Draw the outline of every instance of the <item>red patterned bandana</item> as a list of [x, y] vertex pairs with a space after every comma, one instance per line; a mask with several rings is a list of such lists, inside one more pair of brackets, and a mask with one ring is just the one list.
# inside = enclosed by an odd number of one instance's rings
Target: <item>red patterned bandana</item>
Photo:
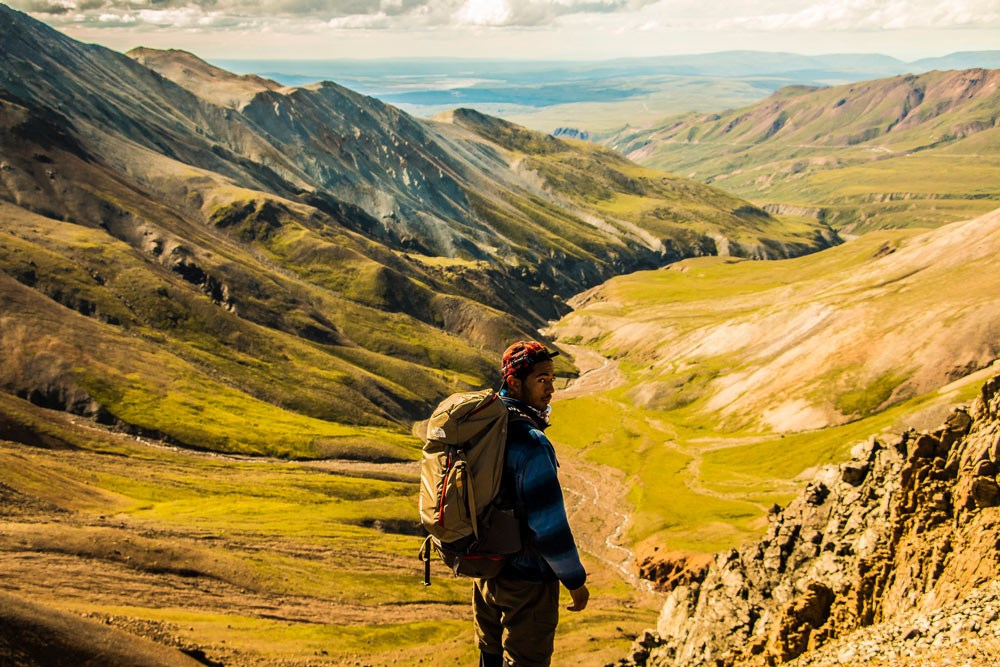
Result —
[[501, 371], [504, 382], [513, 376], [523, 377], [527, 375], [535, 364], [549, 360], [559, 355], [558, 351], [552, 352], [544, 345], [535, 341], [518, 341], [507, 348], [503, 355]]

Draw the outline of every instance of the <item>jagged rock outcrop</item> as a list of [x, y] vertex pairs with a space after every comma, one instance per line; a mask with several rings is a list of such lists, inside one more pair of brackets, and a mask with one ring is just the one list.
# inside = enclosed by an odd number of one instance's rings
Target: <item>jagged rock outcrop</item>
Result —
[[637, 554], [637, 559], [640, 578], [650, 581], [660, 590], [672, 590], [678, 586], [689, 584], [703, 579], [712, 561], [711, 554], [695, 552], [674, 551], [661, 553], [657, 546], [651, 554], [641, 555]]
[[590, 141], [592, 134], [588, 131], [573, 127], [558, 127], [551, 133], [553, 137], [561, 138], [574, 139], [584, 141]]
[[[981, 596], [1000, 571], [1000, 375], [985, 383], [980, 396], [969, 408], [956, 408], [943, 426], [932, 432], [907, 432], [890, 443], [874, 439], [855, 448], [851, 462], [824, 469], [796, 500], [771, 514], [768, 534], [756, 543], [716, 556], [703, 580], [674, 588], [663, 609], [655, 636], [637, 642], [630, 664], [667, 667], [776, 665], [787, 662], [865, 627], [938, 618], [946, 605], [962, 606], [970, 596]], [[997, 618], [964, 618], [962, 632], [935, 635], [936, 646], [960, 640], [963, 631], [992, 627]], [[919, 640], [926, 633], [910, 628], [900, 640]]]

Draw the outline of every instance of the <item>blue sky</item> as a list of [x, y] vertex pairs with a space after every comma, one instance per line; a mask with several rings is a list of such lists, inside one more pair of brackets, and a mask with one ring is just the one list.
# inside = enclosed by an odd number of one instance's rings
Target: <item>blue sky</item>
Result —
[[279, 0], [271, 3], [263, 0], [10, 0], [8, 5], [27, 12], [77, 39], [124, 51], [136, 46], [187, 49], [204, 58], [300, 59], [434, 57], [587, 60], [745, 49], [804, 53], [883, 53], [909, 60], [959, 51], [1000, 49], [1000, 0], [824, 0], [810, 1], [774, 0]]

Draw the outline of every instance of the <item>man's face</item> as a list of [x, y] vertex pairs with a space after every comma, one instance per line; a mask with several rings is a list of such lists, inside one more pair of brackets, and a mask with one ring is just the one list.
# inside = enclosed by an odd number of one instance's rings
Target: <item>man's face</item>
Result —
[[530, 374], [522, 380], [515, 378], [510, 378], [508, 382], [510, 393], [515, 398], [537, 410], [542, 411], [549, 405], [554, 391], [554, 363], [549, 360], [535, 364]]

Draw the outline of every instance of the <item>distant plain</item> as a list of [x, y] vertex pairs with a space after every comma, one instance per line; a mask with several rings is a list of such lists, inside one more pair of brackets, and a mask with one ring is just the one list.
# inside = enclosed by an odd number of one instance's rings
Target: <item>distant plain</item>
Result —
[[559, 128], [571, 128], [597, 136], [627, 126], [642, 128], [666, 117], [693, 111], [710, 112], [742, 107], [764, 98], [786, 85], [826, 86], [934, 69], [959, 69], [973, 67], [1000, 67], [1000, 51], [966, 53], [908, 62], [876, 54], [805, 56], [797, 54], [735, 51], [706, 54], [589, 62], [455, 59], [363, 60], [213, 60], [214, 64], [236, 73], [261, 75], [287, 85], [301, 86], [327, 79], [380, 99], [414, 115], [427, 117], [459, 107], [469, 107], [540, 131], [551, 132]]

